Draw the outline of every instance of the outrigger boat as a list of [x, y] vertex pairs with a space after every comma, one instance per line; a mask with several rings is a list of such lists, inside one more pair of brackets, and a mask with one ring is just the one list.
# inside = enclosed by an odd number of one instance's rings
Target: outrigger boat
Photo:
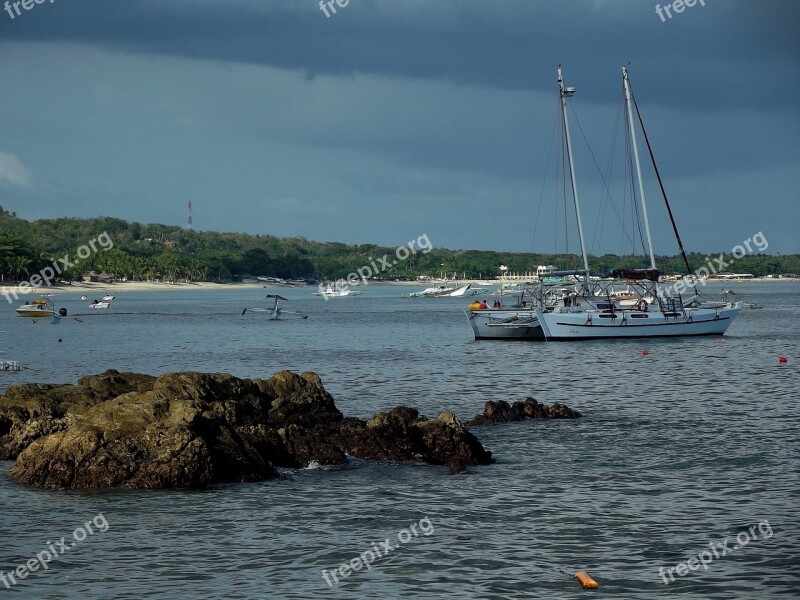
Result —
[[[585, 249], [567, 115], [567, 101], [576, 91], [574, 87], [565, 87], [560, 65], [558, 71], [563, 130], [570, 173], [572, 194], [583, 263], [582, 270], [549, 273], [550, 277], [561, 277], [563, 282], [551, 284], [544, 278], [529, 294], [530, 305], [523, 291], [517, 304], [509, 308], [466, 308], [466, 314], [476, 339], [571, 340], [709, 335], [722, 335], [745, 304], [737, 299], [714, 305], [705, 305], [695, 299], [684, 301], [680, 294], [670, 292], [661, 281], [661, 274], [656, 268], [634, 124], [634, 101], [629, 82], [627, 68], [622, 68], [624, 97], [639, 194], [651, 266], [646, 269], [619, 269], [612, 272], [606, 280], [595, 281], [591, 278]], [[676, 238], [688, 272], [689, 266], [654, 159], [653, 164], [671, 220]], [[639, 110], [635, 107], [643, 135], [652, 159], [652, 153]], [[572, 284], [565, 285], [565, 277], [572, 277]], [[626, 285], [623, 292], [615, 287], [621, 284]]]
[[241, 314], [244, 315], [249, 309], [251, 312], [268, 313], [268, 320], [277, 320], [283, 315], [292, 315], [301, 317], [306, 320], [309, 316], [296, 311], [287, 311], [279, 307], [279, 301], [287, 301], [289, 300], [279, 295], [269, 294], [264, 297], [268, 300], [272, 299], [274, 302], [271, 307], [258, 307], [247, 309], [246, 307]]

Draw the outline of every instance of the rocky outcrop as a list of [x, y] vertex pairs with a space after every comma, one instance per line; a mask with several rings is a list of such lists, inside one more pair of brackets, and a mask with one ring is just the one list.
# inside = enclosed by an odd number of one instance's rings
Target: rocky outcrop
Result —
[[145, 391], [151, 387], [156, 377], [132, 373], [120, 373], [115, 370], [109, 370], [102, 374], [84, 377], [78, 380], [78, 385], [33, 384], [11, 385], [0, 401], [0, 460], [14, 459], [25, 448], [38, 438], [64, 429], [78, 415], [86, 413], [92, 406], [132, 391]]
[[469, 466], [492, 463], [491, 455], [451, 412], [431, 420], [420, 416], [414, 408], [399, 407], [366, 421], [342, 416], [316, 374], [281, 372], [266, 380], [240, 379], [227, 374], [171, 373], [156, 377], [110, 370], [100, 375], [82, 378], [77, 385], [12, 385], [0, 402], [0, 458], [17, 458], [11, 474], [24, 484], [58, 488], [120, 487], [139, 488], [200, 487], [217, 482], [256, 481], [277, 476], [277, 467], [303, 467], [314, 461], [323, 464], [345, 464], [349, 455], [365, 459], [415, 461], [446, 465], [458, 473]]
[[505, 401], [490, 401], [486, 402], [483, 413], [475, 416], [472, 420], [468, 422], [466, 426], [477, 426], [492, 423], [521, 421], [527, 419], [569, 419], [581, 417], [581, 413], [561, 404], [555, 403], [549, 406], [541, 403], [529, 396], [525, 401], [518, 401], [511, 404]]
[[485, 450], [477, 438], [449, 411], [432, 420], [419, 416], [417, 409], [406, 407], [397, 407], [386, 413], [378, 413], [366, 422], [351, 418], [342, 428], [348, 453], [361, 458], [385, 460], [421, 461], [431, 464], [447, 465], [455, 472], [461, 472], [471, 464], [489, 464], [492, 460], [491, 452]]

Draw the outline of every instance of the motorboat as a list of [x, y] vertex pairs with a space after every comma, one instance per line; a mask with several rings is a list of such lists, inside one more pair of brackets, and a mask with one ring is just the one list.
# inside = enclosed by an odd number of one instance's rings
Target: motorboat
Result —
[[360, 295], [364, 292], [349, 289], [349, 287], [336, 284], [331, 284], [325, 286], [321, 285], [318, 287], [319, 291], [313, 294], [317, 296], [321, 296], [325, 299]]
[[105, 309], [109, 307], [111, 302], [94, 300], [89, 304], [89, 308], [96, 309]]
[[17, 314], [21, 316], [38, 318], [41, 317], [51, 317], [57, 312], [46, 298], [40, 298], [25, 304], [16, 309]]
[[[441, 285], [427, 288], [419, 292], [413, 292], [406, 295], [409, 297], [461, 297], [475, 294], [469, 293], [471, 290], [471, 284], [467, 284], [459, 287], [448, 287], [445, 285]], [[474, 293], [480, 293], [480, 290]]]
[[115, 298], [115, 296], [110, 294], [107, 294], [102, 297], [102, 301], [109, 302], [114, 300]]

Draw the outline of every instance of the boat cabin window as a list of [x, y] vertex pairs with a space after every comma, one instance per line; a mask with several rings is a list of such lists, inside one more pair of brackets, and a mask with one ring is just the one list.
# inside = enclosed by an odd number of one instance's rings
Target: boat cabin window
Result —
[[632, 318], [648, 318], [649, 316], [648, 314], [640, 313], [633, 313], [629, 315], [631, 319]]
[[602, 313], [597, 316], [600, 318], [616, 318], [617, 315], [612, 313]]
[[596, 307], [600, 310], [611, 310], [615, 307], [614, 306], [613, 304], [603, 303], [598, 303]]

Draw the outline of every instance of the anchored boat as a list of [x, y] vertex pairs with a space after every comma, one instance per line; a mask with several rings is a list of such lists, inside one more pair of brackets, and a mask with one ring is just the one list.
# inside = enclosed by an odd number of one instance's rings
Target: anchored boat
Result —
[[60, 318], [67, 315], [67, 309], [62, 307], [56, 311], [54, 307], [47, 297], [43, 297], [24, 305], [16, 309], [18, 315], [37, 319], [42, 318], [49, 318], [53, 324], [60, 321]]
[[[521, 293], [517, 304], [509, 308], [467, 308], [466, 313], [476, 339], [570, 340], [707, 335], [723, 335], [743, 306], [743, 302], [736, 300], [709, 306], [693, 300], [685, 302], [680, 294], [671, 292], [662, 281], [655, 263], [633, 115], [634, 106], [649, 153], [653, 156], [640, 114], [632, 95], [626, 66], [622, 70], [626, 114], [650, 261], [648, 269], [618, 269], [599, 281], [591, 280], [585, 248], [567, 112], [567, 99], [575, 95], [575, 87], [565, 87], [560, 65], [558, 79], [561, 102], [561, 115], [571, 182], [572, 194], [584, 270], [550, 273], [562, 279], [560, 283], [552, 284], [543, 280], [536, 287], [527, 290], [530, 304]], [[672, 222], [677, 241], [688, 272], [689, 267], [654, 159], [653, 164]]]
[[55, 310], [47, 298], [40, 298], [25, 304], [16, 309], [17, 315], [28, 317], [51, 317], [55, 314]]
[[241, 314], [244, 315], [249, 309], [251, 312], [266, 313], [269, 320], [278, 320], [281, 316], [286, 315], [298, 316], [306, 320], [309, 316], [297, 311], [287, 311], [279, 306], [279, 302], [283, 301], [284, 302], [288, 301], [287, 298], [273, 294], [269, 294], [265, 296], [265, 300], [272, 300], [273, 302], [272, 306], [266, 307], [245, 308]]
[[315, 296], [320, 296], [324, 298], [333, 298], [353, 296], [361, 295], [362, 291], [352, 290], [348, 288], [348, 287], [336, 284], [332, 284], [324, 287], [320, 286], [319, 291], [314, 293]]

